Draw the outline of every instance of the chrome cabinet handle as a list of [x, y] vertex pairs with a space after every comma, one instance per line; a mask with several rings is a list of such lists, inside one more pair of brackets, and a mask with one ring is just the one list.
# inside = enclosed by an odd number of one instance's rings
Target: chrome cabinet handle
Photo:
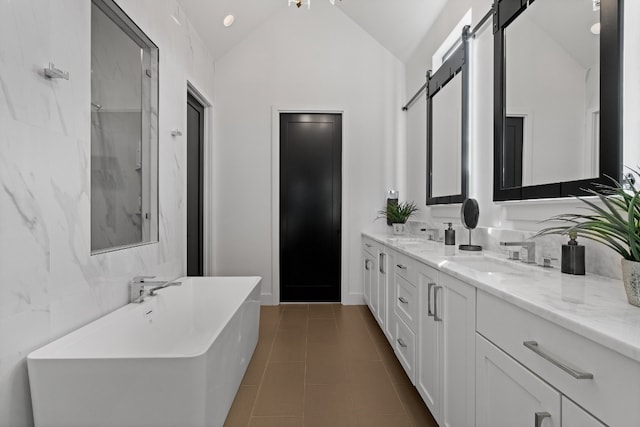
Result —
[[406, 304], [408, 304], [409, 301], [406, 298], [402, 297], [398, 297], [398, 299], [401, 303]]
[[437, 284], [435, 282], [431, 282], [429, 283], [428, 284], [428, 288], [427, 293], [428, 291], [427, 300], [427, 307], [428, 309], [427, 314], [429, 317], [433, 317], [434, 315], [431, 309], [431, 292], [432, 288]]
[[397, 264], [397, 267], [403, 270], [406, 270], [407, 268], [407, 267], [401, 264]]
[[367, 248], [371, 248], [373, 246], [371, 244], [365, 243], [365, 245]]
[[384, 256], [387, 254], [383, 253], [380, 253], [379, 256], [380, 261], [379, 262], [379, 272], [382, 274], [386, 274], [385, 270], [384, 269]]
[[369, 264], [370, 260], [368, 259], [366, 259], [365, 262], [365, 268], [366, 270], [370, 270]]
[[534, 423], [535, 421], [534, 427], [542, 427], [542, 422], [547, 418], [551, 418], [551, 414], [547, 412], [536, 412], [535, 414]]
[[572, 367], [568, 364], [555, 358], [549, 354], [540, 349], [538, 343], [535, 341], [524, 341], [523, 344], [524, 346], [562, 370], [566, 372], [570, 375], [576, 379], [593, 379], [594, 377], [592, 373], [584, 372]]
[[442, 318], [438, 316], [437, 301], [437, 295], [439, 290], [442, 289], [442, 286], [435, 286], [434, 289], [434, 309], [433, 313], [434, 321], [439, 322], [443, 320]]
[[407, 347], [407, 344], [401, 339], [403, 338], [398, 338], [397, 341], [400, 346], [400, 347], [405, 348]]

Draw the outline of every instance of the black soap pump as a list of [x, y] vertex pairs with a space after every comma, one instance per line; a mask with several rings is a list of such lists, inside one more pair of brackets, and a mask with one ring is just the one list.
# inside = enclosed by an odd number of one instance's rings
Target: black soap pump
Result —
[[445, 256], [453, 256], [455, 253], [455, 231], [452, 227], [452, 223], [443, 223], [448, 225], [448, 229], [445, 230]]
[[562, 250], [561, 269], [562, 273], [577, 275], [585, 275], [585, 246], [579, 244], [576, 240], [577, 236], [577, 232], [569, 232], [570, 241], [566, 244], [562, 245]]

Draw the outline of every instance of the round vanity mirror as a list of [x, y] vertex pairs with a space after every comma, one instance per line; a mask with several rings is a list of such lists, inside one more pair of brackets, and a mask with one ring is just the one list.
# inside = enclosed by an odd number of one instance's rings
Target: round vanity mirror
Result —
[[469, 243], [459, 245], [459, 250], [472, 251], [481, 251], [483, 246], [477, 245], [473, 245], [471, 241], [471, 231], [476, 228], [479, 218], [479, 206], [476, 199], [468, 198], [462, 203], [461, 212], [461, 222], [469, 231]]

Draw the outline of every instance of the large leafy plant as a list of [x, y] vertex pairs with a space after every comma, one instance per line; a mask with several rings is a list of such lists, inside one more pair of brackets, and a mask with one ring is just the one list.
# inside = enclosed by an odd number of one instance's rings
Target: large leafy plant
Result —
[[[553, 234], [567, 234], [574, 233], [579, 236], [604, 244], [619, 253], [624, 259], [632, 261], [640, 261], [640, 194], [633, 183], [629, 181], [626, 190], [616, 179], [610, 178], [614, 185], [596, 184], [594, 189], [586, 191], [591, 195], [597, 197], [602, 204], [601, 205], [592, 200], [581, 197], [575, 197], [586, 205], [587, 214], [560, 214], [545, 221], [559, 221], [565, 224], [546, 228], [540, 231], [537, 236]], [[638, 171], [632, 170], [633, 174], [640, 175]]]
[[389, 203], [386, 208], [378, 211], [381, 218], [386, 218], [389, 222], [394, 223], [405, 223], [412, 214], [418, 210], [418, 208], [413, 201], [408, 201], [406, 202], [402, 202], [397, 204], [393, 203]]

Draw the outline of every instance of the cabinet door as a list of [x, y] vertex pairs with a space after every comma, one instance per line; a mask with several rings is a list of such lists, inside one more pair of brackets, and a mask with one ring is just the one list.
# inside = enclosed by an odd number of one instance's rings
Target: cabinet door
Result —
[[372, 256], [366, 251], [363, 251], [363, 295], [365, 303], [370, 306], [370, 297], [372, 277], [374, 271], [374, 264]]
[[386, 293], [386, 305], [387, 317], [384, 332], [393, 348], [394, 347], [396, 323], [394, 311], [395, 298], [394, 273], [394, 263], [395, 259], [394, 252], [389, 249], [385, 258], [387, 270], [386, 277], [387, 288]]
[[379, 298], [378, 275], [378, 254], [376, 250], [375, 253], [371, 258], [371, 270], [370, 289], [369, 304], [370, 310], [373, 316], [377, 319], [378, 313]]
[[387, 302], [388, 276], [388, 256], [384, 247], [380, 247], [378, 254], [378, 301], [377, 320], [384, 333], [386, 334], [387, 315], [388, 311]]
[[476, 334], [477, 365], [476, 372], [477, 396], [476, 419], [476, 427], [512, 427], [516, 426], [561, 427], [560, 413], [561, 397], [559, 393], [480, 335]]
[[606, 426], [590, 415], [580, 407], [564, 396], [562, 396], [562, 427], [604, 427]]
[[441, 341], [442, 333], [442, 322], [435, 319], [433, 313], [433, 297], [434, 289], [437, 284], [437, 271], [420, 263], [417, 268], [419, 301], [418, 314], [418, 345], [416, 386], [420, 394], [436, 421], [440, 423], [441, 395], [441, 355], [442, 345]]
[[442, 319], [442, 388], [442, 399], [441, 426], [450, 427], [468, 427], [474, 425], [475, 411], [475, 337], [476, 305], [476, 288], [445, 274], [439, 274], [439, 284], [433, 288], [434, 316]]

